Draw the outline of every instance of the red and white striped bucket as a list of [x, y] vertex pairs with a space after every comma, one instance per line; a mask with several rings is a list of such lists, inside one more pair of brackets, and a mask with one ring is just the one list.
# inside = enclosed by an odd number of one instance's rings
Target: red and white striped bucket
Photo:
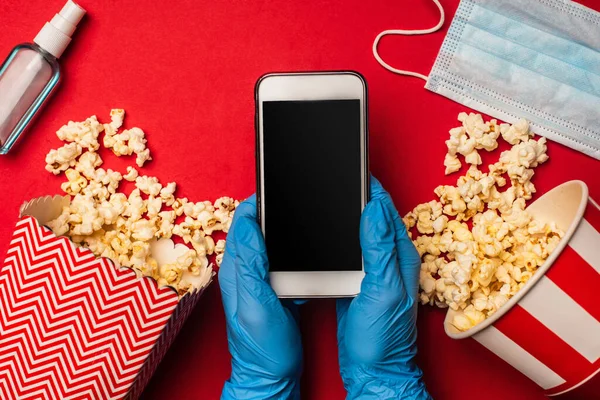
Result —
[[569, 181], [555, 188], [530, 205], [527, 209], [535, 218], [545, 222], [555, 221], [566, 233], [556, 249], [521, 290], [504, 306], [487, 320], [467, 331], [461, 333], [451, 323], [455, 311], [449, 310], [445, 322], [446, 334], [456, 339], [471, 337], [517, 369], [543, 388], [548, 396], [568, 394], [578, 399], [600, 399], [600, 206], [589, 197], [587, 186], [581, 181]]

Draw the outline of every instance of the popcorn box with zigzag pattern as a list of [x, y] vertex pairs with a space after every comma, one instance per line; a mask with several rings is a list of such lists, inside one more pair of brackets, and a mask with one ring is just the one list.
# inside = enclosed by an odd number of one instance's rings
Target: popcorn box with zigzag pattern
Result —
[[[65, 237], [57, 237], [43, 224], [58, 215], [67, 198], [57, 196], [37, 199], [24, 205], [0, 273], [0, 398], [9, 400], [44, 399], [99, 399], [137, 399], [201, 295], [202, 291], [188, 294], [179, 299], [175, 291], [167, 287], [160, 288], [152, 278], [139, 278], [132, 269], [116, 267], [109, 259], [95, 257], [90, 250], [75, 245]], [[166, 244], [161, 239], [161, 259], [173, 260], [187, 248], [181, 245]]]

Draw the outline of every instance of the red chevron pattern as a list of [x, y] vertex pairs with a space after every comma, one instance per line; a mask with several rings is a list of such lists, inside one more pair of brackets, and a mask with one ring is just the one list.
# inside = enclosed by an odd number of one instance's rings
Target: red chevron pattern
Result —
[[178, 333], [198, 302], [205, 288], [191, 295], [189, 294], [183, 297], [180, 301], [172, 316], [153, 349], [136, 378], [128, 394], [127, 399], [136, 399], [140, 396], [162, 359], [173, 342]]
[[120, 399], [126, 396], [137, 375], [171, 317], [178, 304], [177, 294], [173, 290], [158, 287], [152, 279], [138, 279], [133, 271], [126, 269], [117, 270], [109, 260], [96, 258], [89, 250], [77, 247], [65, 237], [57, 237], [48, 229], [40, 226], [33, 217], [24, 217], [18, 223], [0, 274], [0, 399], [33, 399]]

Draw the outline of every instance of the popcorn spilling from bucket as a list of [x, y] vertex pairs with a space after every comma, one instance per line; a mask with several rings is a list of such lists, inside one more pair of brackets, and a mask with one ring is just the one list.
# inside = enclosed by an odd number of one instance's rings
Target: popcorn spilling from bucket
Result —
[[[450, 138], [446, 142], [448, 152], [445, 158], [446, 175], [458, 171], [462, 165], [458, 155], [462, 155], [470, 166], [466, 174], [458, 179], [456, 186], [440, 185], [435, 190], [438, 199], [417, 206], [402, 219], [409, 230], [415, 226], [418, 233], [413, 242], [422, 258], [419, 296], [421, 303], [456, 310], [452, 323], [459, 331], [466, 331], [492, 315], [520, 290], [557, 246], [564, 233], [553, 223], [542, 223], [536, 220], [525, 210], [526, 202], [536, 190], [531, 180], [534, 174], [534, 168], [548, 160], [545, 138], [534, 140], [527, 121], [523, 119], [513, 125], [498, 124], [496, 120], [485, 122], [480, 114], [459, 113], [458, 119], [463, 125], [450, 130]], [[502, 152], [498, 161], [488, 166], [489, 172], [485, 173], [477, 168], [482, 162], [478, 150], [494, 151], [498, 146], [497, 138], [501, 137], [513, 146], [510, 150]], [[500, 191], [507, 183], [508, 189]]]
[[[185, 198], [175, 197], [177, 183], [171, 182], [163, 186], [156, 177], [141, 175], [134, 166], [128, 166], [126, 174], [101, 167], [103, 161], [97, 151], [100, 147], [99, 134], [104, 131], [102, 144], [118, 156], [129, 156], [135, 154], [137, 167], [141, 169], [146, 162], [152, 160], [143, 129], [134, 127], [119, 133], [126, 113], [121, 109], [113, 109], [110, 114], [112, 122], [101, 124], [94, 115], [82, 122], [69, 122], [57, 131], [58, 138], [67, 143], [59, 149], [51, 150], [46, 157], [46, 170], [56, 175], [64, 173], [67, 180], [60, 186], [71, 198], [70, 204], [64, 207], [60, 216], [46, 224], [57, 236], [64, 235], [77, 244], [89, 248], [96, 256], [109, 258], [117, 265], [132, 268], [140, 275], [154, 278], [160, 286], [171, 286], [181, 295], [201, 289], [209, 282], [213, 272], [207, 256], [214, 255], [216, 264], [220, 265], [224, 252], [225, 240], [213, 240], [212, 234], [219, 231], [228, 232], [236, 208], [239, 202], [229, 197], [221, 197], [213, 203], [209, 201], [192, 202]], [[160, 265], [151, 253], [152, 242], [160, 238], [169, 239], [177, 235], [192, 247], [173, 262]], [[128, 195], [118, 191], [120, 182], [124, 179], [135, 183], [135, 189]], [[176, 224], [176, 219], [182, 216], [185, 220]]]

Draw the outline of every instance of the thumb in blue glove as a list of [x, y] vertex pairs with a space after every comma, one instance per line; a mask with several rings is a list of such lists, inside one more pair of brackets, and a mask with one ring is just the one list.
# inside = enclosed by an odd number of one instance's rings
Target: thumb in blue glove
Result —
[[420, 258], [409, 237], [390, 196], [376, 179], [372, 177], [371, 198], [362, 215], [360, 237], [363, 254], [365, 274], [359, 295], [354, 299], [339, 299], [337, 305], [339, 356], [341, 374], [349, 399], [431, 399], [422, 381], [422, 373], [415, 361], [417, 351], [416, 342], [416, 301], [420, 263]]
[[298, 326], [291, 311], [280, 302], [268, 281], [268, 261], [263, 236], [256, 219], [256, 205], [254, 195], [237, 208], [231, 228], [227, 238], [225, 253], [219, 274], [219, 279], [226, 318], [229, 349], [232, 357], [232, 373], [230, 378], [225, 384], [222, 394], [222, 399], [284, 399], [299, 398], [299, 382], [302, 364], [302, 345]]

